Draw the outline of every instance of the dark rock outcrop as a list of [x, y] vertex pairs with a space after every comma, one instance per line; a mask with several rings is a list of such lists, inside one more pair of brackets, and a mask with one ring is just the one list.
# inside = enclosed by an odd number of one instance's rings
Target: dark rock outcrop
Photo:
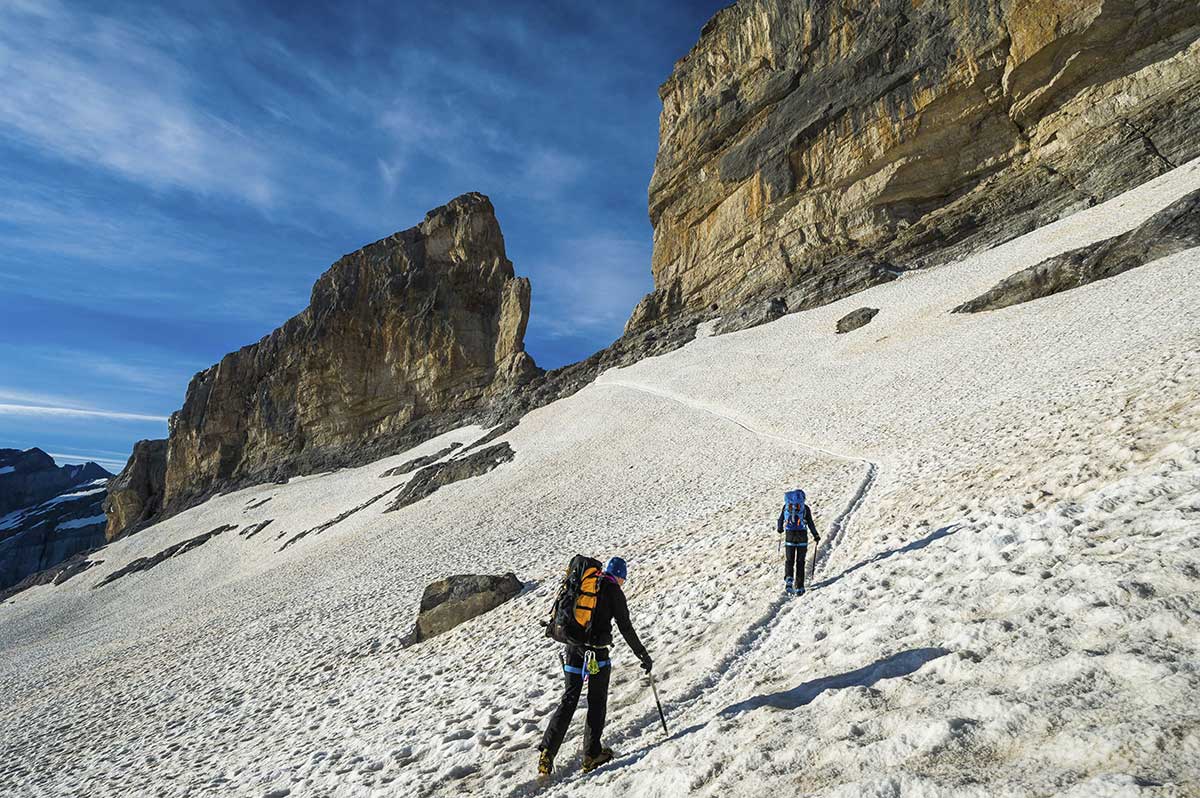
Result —
[[502, 576], [486, 575], [456, 575], [432, 583], [426, 587], [422, 596], [418, 618], [404, 643], [411, 645], [447, 631], [464, 622], [491, 610], [519, 595], [524, 584], [510, 571]]
[[789, 312], [832, 301], [910, 269], [940, 263], [1017, 236], [1114, 195], [1200, 155], [1200, 4], [1192, 0], [1080, 0], [1064, 4], [1028, 0], [978, 0], [963, 4], [882, 0], [742, 0], [716, 14], [661, 88], [660, 147], [649, 191], [650, 218], [654, 226], [653, 291], [634, 311], [626, 328], [631, 334], [689, 315], [730, 318], [730, 328], [771, 318], [783, 307]]
[[492, 446], [442, 462], [425, 467], [416, 473], [385, 512], [394, 511], [417, 502], [431, 495], [442, 487], [466, 479], [484, 474], [505, 463], [511, 462], [516, 454], [506, 441]]
[[844, 334], [858, 329], [868, 324], [879, 312], [879, 308], [863, 307], [851, 312], [839, 319], [836, 325], [836, 332], [839, 334]]
[[105, 518], [102, 509], [106, 484], [112, 475], [97, 464], [57, 466], [49, 456], [37, 448], [26, 451], [0, 448], [0, 500], [7, 509], [0, 517], [0, 590], [23, 583], [27, 578], [52, 568], [80, 552], [88, 551], [103, 544]]
[[[404, 449], [486, 411], [493, 401], [540, 374], [523, 345], [530, 300], [529, 280], [515, 277], [490, 200], [479, 194], [466, 194], [428, 213], [422, 223], [341, 258], [315, 283], [309, 307], [259, 342], [232, 353], [192, 379], [182, 408], [171, 419], [161, 488], [132, 474], [112, 500], [108, 536], [114, 539], [152, 518], [169, 515], [219, 492], [321, 470], [364, 463]], [[157, 476], [157, 471], [146, 467], [138, 472]]]
[[97, 589], [132, 574], [149, 570], [171, 558], [181, 555], [200, 546], [224, 532], [236, 529], [236, 525], [222, 525], [205, 533], [172, 545], [152, 556], [136, 559], [105, 577], [92, 588]]
[[380, 474], [381, 478], [400, 476], [432, 464], [445, 457], [461, 446], [459, 442], [453, 442], [446, 447], [434, 453], [422, 457], [418, 457], [406, 462], [400, 466], [389, 469]]
[[89, 569], [103, 563], [103, 560], [95, 560], [90, 557], [97, 551], [93, 549], [79, 552], [56, 564], [27, 576], [19, 582], [9, 587], [0, 590], [0, 603], [27, 589], [40, 585], [52, 584], [56, 586], [62, 584]]
[[167, 441], [163, 439], [137, 441], [131, 455], [122, 472], [109, 483], [107, 497], [104, 503], [104, 512], [107, 518], [105, 533], [106, 541], [111, 541], [137, 530], [155, 516], [160, 509], [165, 484], [167, 457]]
[[1114, 276], [1154, 261], [1200, 245], [1200, 190], [1173, 203], [1133, 230], [1118, 236], [1056, 256], [1009, 276], [982, 295], [955, 308], [953, 312], [964, 313], [994, 310], [1044, 297]]

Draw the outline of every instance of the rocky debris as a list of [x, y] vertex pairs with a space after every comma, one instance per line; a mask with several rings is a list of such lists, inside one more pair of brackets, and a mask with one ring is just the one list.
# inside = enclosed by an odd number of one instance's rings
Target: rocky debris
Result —
[[501, 464], [510, 462], [517, 455], [506, 441], [475, 452], [471, 455], [464, 455], [442, 463], [435, 463], [418, 471], [384, 512], [401, 509], [431, 496], [447, 485], [487, 473]]
[[[1200, 5], [1193, 0], [1089, 0], [1049, 5], [1033, 0], [981, 0], [960, 6], [895, 0], [866, 4], [811, 0], [743, 0], [717, 13], [661, 88], [660, 144], [648, 199], [654, 232], [653, 291], [633, 312], [625, 331], [633, 334], [688, 315], [725, 318], [727, 331], [840, 298], [907, 269], [929, 266], [1005, 241], [1122, 192], [1200, 154]], [[795, 287], [805, 287], [802, 304], [787, 296]]]
[[[104, 515], [101, 508], [105, 493], [105, 485], [112, 475], [96, 464], [57, 466], [49, 456], [37, 448], [26, 451], [7, 449], [0, 450], [0, 497], [11, 510], [0, 516], [0, 590], [19, 585], [79, 553], [91, 550], [104, 543]], [[15, 500], [29, 503], [14, 506]]]
[[109, 483], [108, 496], [104, 503], [104, 512], [107, 517], [105, 533], [106, 540], [110, 542], [145, 526], [159, 511], [165, 483], [168, 442], [164, 438], [137, 441], [125, 468]]
[[870, 323], [879, 312], [879, 308], [861, 307], [847, 314], [837, 321], [836, 328], [837, 334], [844, 334], [858, 329]]
[[309, 307], [257, 343], [230, 354], [191, 380], [182, 409], [171, 417], [161, 501], [153, 493], [131, 492], [128, 508], [115, 503], [108, 534], [112, 540], [136, 527], [148, 508], [159, 505], [159, 517], [179, 511], [215, 493], [312, 472], [368, 462], [409, 447], [460, 424], [540, 374], [522, 343], [529, 314], [530, 283], [515, 276], [490, 200], [472, 192], [428, 213], [422, 223], [341, 258], [315, 283]]
[[416, 473], [385, 512], [391, 512], [417, 502], [431, 495], [442, 487], [466, 479], [487, 473], [504, 463], [511, 462], [516, 454], [506, 441], [467, 455], [463, 455], [444, 462], [431, 465]]
[[134, 573], [146, 571], [172, 558], [183, 554], [202, 545], [217, 536], [227, 531], [234, 530], [238, 526], [225, 524], [205, 533], [175, 544], [150, 557], [136, 559], [125, 566], [108, 575], [95, 585], [93, 589], [99, 588]]
[[523, 583], [510, 571], [502, 576], [488, 575], [457, 575], [429, 584], [424, 590], [420, 604], [419, 614], [412, 630], [403, 642], [407, 645], [415, 644], [447, 631], [464, 622], [491, 610], [519, 595], [523, 588]]
[[387, 470], [380, 475], [381, 478], [387, 477], [400, 476], [429, 465], [445, 457], [463, 445], [458, 442], [452, 442], [446, 447], [433, 454], [415, 458], [397, 467]]
[[1114, 276], [1170, 255], [1200, 246], [1200, 190], [1177, 201], [1161, 211], [1136, 228], [1124, 234], [1056, 256], [1009, 276], [980, 296], [955, 308], [953, 312], [967, 313], [998, 309], [1044, 297]]

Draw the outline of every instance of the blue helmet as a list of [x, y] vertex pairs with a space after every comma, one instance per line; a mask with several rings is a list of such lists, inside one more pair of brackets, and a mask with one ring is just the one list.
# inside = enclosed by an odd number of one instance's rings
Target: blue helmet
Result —
[[620, 557], [612, 557], [605, 567], [605, 573], [609, 574], [619, 579], [623, 579], [627, 578], [627, 568], [625, 560]]

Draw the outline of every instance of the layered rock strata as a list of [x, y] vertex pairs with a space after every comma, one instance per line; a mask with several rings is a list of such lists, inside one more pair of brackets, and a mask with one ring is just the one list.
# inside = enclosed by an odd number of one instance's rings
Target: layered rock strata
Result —
[[[1200, 5], [1193, 0], [979, 0], [954, 4], [908, 0], [744, 0], [718, 13], [704, 28], [699, 42], [661, 87], [660, 147], [649, 192], [655, 290], [635, 309], [626, 330], [645, 330], [686, 314], [725, 315], [749, 303], [781, 301], [787, 312], [831, 301], [910, 269], [934, 264], [1006, 240], [1115, 195], [1200, 154]], [[750, 315], [769, 319], [769, 306]]]

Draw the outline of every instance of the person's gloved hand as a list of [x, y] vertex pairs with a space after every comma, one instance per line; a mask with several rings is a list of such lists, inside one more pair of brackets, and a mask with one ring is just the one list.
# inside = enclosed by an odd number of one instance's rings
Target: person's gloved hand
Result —
[[641, 666], [644, 671], [648, 674], [651, 672], [653, 663], [649, 655], [648, 654], [641, 659]]

